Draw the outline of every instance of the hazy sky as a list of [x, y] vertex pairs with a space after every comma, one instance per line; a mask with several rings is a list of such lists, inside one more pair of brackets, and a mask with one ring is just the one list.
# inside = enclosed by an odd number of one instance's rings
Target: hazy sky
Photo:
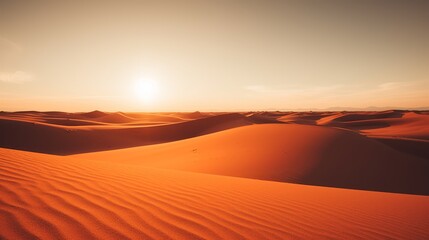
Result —
[[319, 108], [339, 106], [356, 107], [379, 106], [414, 107], [429, 106], [429, 1], [320, 1], [232, 1], [70, 1], [0, 0], [0, 110], [44, 110], [87, 111], [95, 109], [110, 111], [208, 111]]

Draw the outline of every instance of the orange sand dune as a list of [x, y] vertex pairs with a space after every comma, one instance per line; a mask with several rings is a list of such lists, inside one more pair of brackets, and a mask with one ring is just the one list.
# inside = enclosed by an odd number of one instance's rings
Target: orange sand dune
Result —
[[148, 113], [132, 112], [130, 113], [126, 112], [125, 115], [141, 120], [155, 121], [169, 122], [173, 122], [189, 120], [194, 120], [202, 118], [204, 118], [216, 115], [223, 114], [221, 113], [210, 113], [204, 112], [204, 113], [196, 111], [197, 112], [170, 112]]
[[[101, 125], [105, 125], [105, 123], [91, 120], [76, 119], [68, 118], [58, 118], [48, 117], [44, 117], [42, 118], [32, 119], [31, 118], [32, 122], [39, 123], [46, 123], [54, 125], [71, 126], [88, 126]], [[31, 119], [26, 119], [29, 120]]]
[[182, 117], [177, 115], [173, 113], [169, 114], [163, 113], [121, 113], [123, 114], [130, 117], [135, 119], [139, 122], [158, 123], [168, 123], [181, 122], [186, 120], [188, 119], [183, 119]]
[[[429, 152], [426, 147], [429, 143], [429, 123], [427, 111], [405, 111], [392, 110], [380, 112], [253, 112], [238, 114], [234, 114], [235, 121], [228, 117], [213, 118], [210, 124], [201, 123], [195, 125], [204, 125], [211, 130], [200, 133], [185, 134], [193, 131], [186, 122], [190, 122], [194, 119], [212, 118], [226, 113], [203, 113], [199, 112], [187, 113], [107, 113], [99, 111], [94, 111], [86, 113], [70, 113], [54, 111], [48, 112], [27, 111], [19, 112], [0, 112], [0, 119], [31, 123], [32, 126], [49, 126], [63, 129], [61, 134], [53, 134], [50, 129], [47, 134], [40, 131], [34, 134], [36, 127], [32, 127], [28, 132], [29, 137], [22, 128], [7, 124], [7, 126], [20, 132], [15, 136], [5, 135], [0, 137], [0, 146], [33, 151], [60, 154], [66, 154], [113, 149], [165, 142], [197, 136], [206, 133], [254, 123], [258, 124], [265, 123], [292, 123], [310, 125], [321, 125], [336, 128], [342, 128], [352, 130], [368, 136], [401, 152], [429, 159]], [[164, 132], [165, 128], [160, 131], [157, 125], [164, 125], [183, 122], [182, 126], [172, 127], [171, 137], [159, 136], [164, 134], [156, 134], [152, 139], [147, 132]], [[65, 146], [51, 148], [41, 147], [39, 134], [47, 135], [47, 144], [52, 141], [69, 144]], [[86, 144], [80, 150], [81, 143], [73, 147], [75, 141], [80, 141], [81, 137], [85, 138], [82, 142], [87, 143], [87, 138], [92, 140], [90, 144]], [[140, 127], [150, 127], [156, 127], [157, 130], [141, 130]], [[106, 139], [98, 140], [93, 136], [102, 136]], [[5, 133], [14, 133], [10, 129]], [[128, 136], [124, 136], [124, 132], [129, 132]], [[2, 123], [0, 123], [0, 131], [2, 128]], [[211, 123], [215, 127], [209, 127]], [[88, 133], [95, 130], [96, 133]]]
[[427, 115], [414, 112], [394, 111], [384, 111], [386, 112], [367, 113], [338, 113], [321, 119], [317, 121], [318, 125], [338, 127], [356, 130], [358, 130], [368, 136], [400, 137], [420, 139], [424, 139], [429, 140], [429, 116]]
[[399, 152], [385, 145], [361, 135], [348, 131], [324, 127], [290, 124], [264, 124], [241, 127], [181, 141], [157, 145], [110, 151], [75, 155], [85, 159], [93, 159], [105, 162], [117, 162], [128, 164], [148, 166], [224, 175], [316, 185], [382, 191], [421, 194], [429, 195], [429, 162], [424, 159]]
[[206, 113], [202, 113], [198, 111], [194, 111], [196, 112], [182, 113], [176, 113], [175, 115], [185, 119], [192, 120], [203, 118], [210, 116], [212, 116], [212, 114]]
[[361, 131], [366, 135], [373, 136], [398, 137], [420, 139], [429, 140], [429, 115], [420, 114], [412, 112], [408, 112], [403, 115], [400, 119], [393, 119], [385, 120], [389, 125], [389, 127], [365, 130]]
[[0, 226], [0, 239], [192, 239], [401, 239], [426, 240], [429, 235], [429, 197], [423, 196], [383, 193], [338, 189], [281, 183], [158, 169], [126, 164], [55, 156], [4, 149], [0, 149]]
[[363, 120], [356, 120], [356, 117], [353, 119], [348, 118], [347, 121], [339, 121], [340, 117], [337, 115], [342, 115], [345, 117], [351, 116], [345, 113], [337, 114], [322, 119], [317, 122], [320, 125], [344, 128], [359, 132], [399, 151], [424, 158], [429, 159], [429, 116], [423, 112], [388, 111], [368, 114], [360, 113], [358, 118]]
[[317, 122], [320, 124], [325, 125], [330, 123], [331, 122], [346, 122], [353, 121], [366, 120], [375, 119], [396, 118], [400, 118], [403, 114], [404, 111], [394, 110], [387, 110], [389, 111], [373, 112], [345, 112], [337, 113], [333, 115], [326, 117]]
[[316, 125], [316, 123], [319, 119], [323, 118], [327, 118], [333, 114], [335, 113], [327, 112], [298, 112], [296, 113], [292, 113], [281, 116], [277, 119], [278, 121], [288, 123], [307, 124], [312, 125]]
[[[154, 126], [138, 126], [116, 125], [115, 124], [98, 126], [63, 126], [33, 121], [27, 119], [9, 118], [4, 116], [0, 116], [0, 147], [63, 155], [77, 153], [107, 150], [160, 143], [178, 140], [197, 136], [235, 127], [252, 124], [253, 123], [238, 113], [229, 113], [179, 123]], [[113, 115], [105, 115], [102, 117], [109, 117]], [[97, 116], [101, 113], [97, 112]]]
[[[0, 112], [0, 117], [4, 118], [29, 121], [41, 123], [48, 123], [56, 125], [71, 126], [82, 126], [106, 124], [114, 123], [118, 124], [135, 125], [162, 124], [180, 122], [193, 119], [179, 117], [174, 113], [124, 113], [120, 112], [110, 113], [102, 112], [97, 110], [97, 111], [82, 113], [50, 112], [27, 111], [23, 112]], [[181, 116], [187, 114], [181, 113], [176, 114]], [[195, 117], [195, 119], [201, 118], [203, 117]], [[211, 116], [208, 113], [207, 116]]]
[[101, 111], [95, 110], [95, 111], [84, 113], [79, 113], [75, 115], [80, 116], [86, 118], [98, 118], [106, 116], [110, 115], [109, 114]]
[[264, 112], [257, 112], [255, 113], [249, 113], [245, 114], [247, 118], [252, 120], [253, 122], [258, 123], [279, 123], [278, 119], [277, 121], [278, 115], [278, 113]]
[[110, 113], [110, 114], [103, 116], [95, 118], [93, 119], [100, 122], [111, 123], [126, 123], [131, 122], [136, 120], [122, 113]]
[[33, 111], [29, 112], [20, 112], [6, 113], [0, 114], [0, 118], [8, 119], [12, 119], [22, 121], [27, 121], [37, 123], [46, 123], [55, 125], [72, 126], [78, 126], [99, 125], [104, 124], [103, 122], [95, 121], [95, 115], [103, 114], [103, 116], [108, 115], [99, 111], [95, 111], [87, 113], [76, 113], [54, 112], [40, 112]]

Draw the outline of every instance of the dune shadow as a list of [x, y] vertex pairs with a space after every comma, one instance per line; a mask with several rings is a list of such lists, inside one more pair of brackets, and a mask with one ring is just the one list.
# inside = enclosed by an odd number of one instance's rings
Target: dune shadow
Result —
[[408, 154], [426, 159], [429, 161], [429, 141], [421, 140], [410, 139], [400, 138], [373, 138], [373, 139], [386, 145], [398, 151]]
[[[0, 147], [21, 150], [60, 155], [66, 155], [89, 152], [100, 151], [156, 144], [180, 140], [190, 138], [240, 126], [253, 124], [242, 115], [237, 113], [229, 113], [193, 120], [171, 124], [152, 126], [116, 128], [104, 129], [94, 129], [70, 128], [58, 127], [32, 122], [7, 119], [0, 119]], [[99, 115], [98, 111], [95, 115]]]

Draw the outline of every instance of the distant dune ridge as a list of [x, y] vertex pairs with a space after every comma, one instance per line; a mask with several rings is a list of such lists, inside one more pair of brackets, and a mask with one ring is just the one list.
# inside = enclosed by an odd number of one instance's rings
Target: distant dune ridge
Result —
[[[0, 129], [4, 134], [0, 141], [0, 146], [9, 148], [63, 155], [86, 152], [98, 151], [121, 148], [160, 143], [179, 140], [219, 131], [230, 128], [250, 124], [243, 116], [237, 113], [230, 113], [173, 124], [166, 124], [154, 126], [120, 126], [116, 125], [92, 126], [66, 126], [49, 124], [42, 122], [35, 122], [27, 120], [0, 118]], [[116, 120], [118, 115], [114, 113], [113, 118], [108, 118], [109, 121]], [[104, 119], [109, 116], [103, 116]]]
[[87, 113], [41, 112], [0, 112], [0, 239], [297, 239], [429, 239], [429, 114], [425, 111], [390, 110], [379, 112], [258, 112], [236, 113], [135, 113], [91, 111]]

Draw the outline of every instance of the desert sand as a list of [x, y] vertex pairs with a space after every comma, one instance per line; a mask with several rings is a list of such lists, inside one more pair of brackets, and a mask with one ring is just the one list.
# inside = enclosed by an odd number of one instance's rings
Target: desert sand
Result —
[[190, 113], [110, 113], [99, 111], [84, 113], [46, 112], [0, 112], [0, 239], [429, 239], [429, 114], [423, 111], [391, 111], [380, 112], [294, 112]]

